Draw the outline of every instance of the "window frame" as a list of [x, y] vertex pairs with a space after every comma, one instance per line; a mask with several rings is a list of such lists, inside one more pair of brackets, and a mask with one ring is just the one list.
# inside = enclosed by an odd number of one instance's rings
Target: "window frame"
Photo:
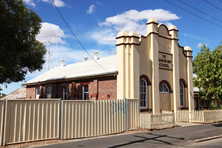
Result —
[[[69, 91], [67, 86], [64, 86], [63, 89], [63, 98], [61, 99], [65, 100], [68, 100], [68, 96]], [[65, 92], [65, 88], [67, 91], [68, 92]], [[65, 94], [66, 96], [67, 98], [65, 98]]]
[[[143, 78], [141, 79], [140, 80], [140, 109], [148, 109], [148, 86], [147, 88], [148, 84], [147, 86], [147, 81]], [[145, 88], [145, 92], [142, 92], [143, 94], [142, 95], [146, 94], [145, 95], [145, 106], [141, 106], [141, 91], [141, 87], [144, 87], [144, 86], [141, 86], [141, 81], [145, 82]]]
[[[36, 87], [36, 99], [39, 99], [40, 93], [40, 87]], [[38, 94], [38, 92], [39, 92], [39, 93]]]
[[[82, 100], [89, 100], [89, 86], [87, 85], [83, 85], [82, 88]], [[88, 93], [86, 94], [88, 94], [88, 99], [86, 99], [84, 94]], [[85, 87], [88, 87], [88, 91], [86, 93], [85, 91]]]
[[[159, 89], [159, 93], [170, 93], [170, 91], [169, 87], [166, 83], [162, 83], [161, 85], [160, 83]], [[160, 91], [160, 88], [161, 86], [165, 86], [166, 87], [168, 91], [167, 92], [165, 91]]]
[[[181, 81], [180, 84], [180, 105], [181, 107], [185, 107], [185, 88], [184, 90], [185, 87], [183, 83]], [[181, 103], [181, 99], [182, 101], [181, 96], [181, 84], [182, 86], [183, 96], [182, 94], [183, 98], [183, 106]]]
[[[46, 86], [46, 94], [47, 98], [53, 98], [52, 97], [52, 86]], [[50, 87], [51, 93], [48, 92], [48, 90]], [[49, 97], [49, 96], [50, 96], [51, 97]]]

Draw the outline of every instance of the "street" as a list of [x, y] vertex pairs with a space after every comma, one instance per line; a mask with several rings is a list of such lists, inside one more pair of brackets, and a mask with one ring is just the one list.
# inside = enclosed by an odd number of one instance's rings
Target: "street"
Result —
[[172, 129], [168, 129], [156, 131], [139, 133], [127, 134], [122, 134], [114, 136], [101, 138], [97, 138], [89, 140], [84, 140], [76, 142], [63, 143], [59, 144], [43, 146], [49, 148], [54, 148], [67, 147], [69, 148], [74, 147], [89, 148], [87, 147], [96, 148], [105, 148], [103, 147], [112, 148], [121, 147], [134, 148], [153, 147], [157, 148], [162, 147], [190, 147], [208, 146], [203, 144], [204, 143], [208, 143], [210, 148], [214, 144], [220, 146], [221, 144], [210, 143], [210, 141], [206, 142], [197, 143], [193, 143], [194, 140], [210, 137], [220, 135], [222, 135], [222, 125], [221, 123], [219, 124], [208, 124], [192, 126], [182, 127], [177, 127]]

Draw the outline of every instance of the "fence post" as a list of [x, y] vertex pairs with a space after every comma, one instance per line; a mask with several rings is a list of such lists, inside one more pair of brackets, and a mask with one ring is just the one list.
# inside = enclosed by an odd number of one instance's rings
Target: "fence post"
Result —
[[6, 99], [4, 99], [3, 106], [3, 112], [2, 125], [2, 131], [1, 135], [2, 133], [1, 137], [2, 135], [1, 142], [1, 146], [5, 146], [4, 137], [5, 139], [4, 135], [5, 136], [4, 132], [5, 134], [5, 113], [6, 103]]
[[59, 108], [59, 140], [61, 140], [61, 118], [62, 114], [61, 116], [62, 108], [62, 101], [60, 97]]
[[202, 123], [204, 124], [204, 112], [205, 111], [201, 110], [202, 114], [202, 120], [203, 122]]
[[138, 120], [137, 124], [138, 124], [137, 128], [140, 127], [141, 127], [141, 123], [140, 110], [140, 100], [138, 98], [137, 102], [138, 100]]
[[125, 132], [129, 131], [128, 130], [128, 125], [127, 118], [128, 114], [127, 103], [127, 99], [125, 97], [124, 101], [125, 111]]
[[151, 115], [153, 114], [148, 114], [149, 116], [149, 121], [150, 125], [149, 123], [149, 129], [152, 129], [152, 116]]

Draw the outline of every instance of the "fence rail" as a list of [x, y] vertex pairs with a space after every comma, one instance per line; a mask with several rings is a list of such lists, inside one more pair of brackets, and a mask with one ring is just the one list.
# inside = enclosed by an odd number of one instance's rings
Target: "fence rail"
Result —
[[138, 99], [134, 99], [104, 100], [91, 100], [87, 101], [75, 100], [66, 100], [62, 101], [59, 99], [22, 99], [16, 100], [7, 100], [4, 104], [4, 100], [0, 100], [0, 121], [1, 127], [0, 129], [1, 145], [5, 145], [24, 142], [51, 139], [66, 139], [95, 136], [103, 135], [121, 132], [128, 130], [138, 128], [138, 116], [139, 112], [138, 105]]

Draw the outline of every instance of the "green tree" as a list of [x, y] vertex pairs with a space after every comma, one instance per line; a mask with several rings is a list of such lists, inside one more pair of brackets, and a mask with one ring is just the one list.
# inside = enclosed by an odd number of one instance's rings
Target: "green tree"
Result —
[[222, 46], [221, 44], [218, 46], [212, 51], [204, 45], [202, 46], [200, 51], [195, 58], [194, 63], [194, 73], [196, 73], [197, 77], [195, 78], [193, 78], [194, 86], [198, 87], [200, 91], [198, 95], [202, 98], [200, 99], [206, 99], [210, 100], [214, 99], [218, 99], [222, 101]]
[[41, 70], [45, 62], [44, 57], [46, 50], [43, 44], [36, 40], [36, 35], [39, 33], [41, 26], [42, 19], [33, 11], [27, 8], [22, 0], [1, 0], [0, 3], [0, 84], [7, 83], [16, 82], [24, 80], [27, 72], [33, 72], [37, 70]]

